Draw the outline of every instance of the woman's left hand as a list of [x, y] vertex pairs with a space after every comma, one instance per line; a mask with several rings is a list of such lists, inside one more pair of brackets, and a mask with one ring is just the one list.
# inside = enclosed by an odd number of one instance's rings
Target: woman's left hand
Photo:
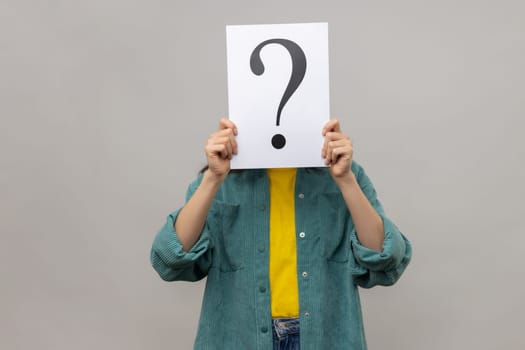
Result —
[[351, 139], [346, 135], [342, 133], [339, 121], [333, 118], [332, 120], [328, 121], [323, 128], [322, 133], [325, 138], [322, 150], [322, 156], [325, 161], [325, 164], [329, 166], [331, 175], [333, 176], [335, 180], [342, 179], [351, 173], [350, 169], [353, 155], [353, 149]]

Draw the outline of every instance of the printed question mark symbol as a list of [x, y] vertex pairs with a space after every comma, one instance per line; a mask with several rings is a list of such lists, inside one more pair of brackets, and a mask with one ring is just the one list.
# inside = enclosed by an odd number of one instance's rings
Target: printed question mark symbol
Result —
[[[253, 51], [250, 58], [250, 66], [253, 73], [259, 76], [263, 74], [265, 69], [260, 56], [260, 53], [263, 47], [269, 44], [279, 44], [285, 47], [290, 54], [292, 61], [292, 72], [288, 84], [280, 102], [277, 113], [276, 125], [279, 127], [282, 110], [289, 99], [294, 93], [303, 80], [306, 70], [306, 57], [301, 47], [291, 40], [275, 38], [261, 42]], [[286, 140], [284, 136], [280, 134], [276, 134], [272, 138], [271, 142], [274, 148], [279, 149], [283, 148], [285, 146]]]

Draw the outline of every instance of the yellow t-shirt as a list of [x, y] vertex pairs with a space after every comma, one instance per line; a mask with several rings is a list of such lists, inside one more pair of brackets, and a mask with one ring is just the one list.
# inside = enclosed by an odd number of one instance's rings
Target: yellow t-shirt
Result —
[[299, 308], [298, 291], [296, 245], [295, 212], [294, 194], [295, 190], [296, 168], [275, 168], [267, 171], [269, 177], [270, 189], [270, 253], [269, 271], [272, 317], [286, 317], [290, 318], [299, 316]]

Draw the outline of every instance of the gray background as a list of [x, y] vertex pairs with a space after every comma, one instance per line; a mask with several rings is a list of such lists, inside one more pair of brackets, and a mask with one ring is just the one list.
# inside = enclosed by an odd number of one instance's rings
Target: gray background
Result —
[[186, 187], [204, 161], [203, 144], [227, 109], [225, 24], [329, 22], [332, 117], [337, 117], [354, 142], [356, 159], [366, 168], [389, 215], [414, 244], [414, 260], [396, 286], [361, 291], [369, 349], [524, 349], [523, 328], [525, 320], [524, 239], [523, 228], [525, 186], [524, 143], [525, 81], [525, 5], [523, 1], [311, 1], [137, 1], [125, 0], [57, 1], [0, 0], [0, 183], [1, 240], [0, 245], [0, 349], [189, 349], [194, 339], [204, 283], [163, 283], [149, 265], [149, 250], [154, 236], [168, 213], [182, 204]]

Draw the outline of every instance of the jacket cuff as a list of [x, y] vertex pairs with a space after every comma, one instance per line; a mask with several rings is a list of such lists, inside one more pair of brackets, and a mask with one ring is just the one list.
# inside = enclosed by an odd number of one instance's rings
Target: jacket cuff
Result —
[[406, 248], [406, 240], [396, 226], [386, 217], [380, 214], [384, 225], [384, 239], [382, 253], [364, 246], [359, 242], [355, 228], [352, 230], [351, 237], [353, 253], [358, 264], [371, 271], [388, 271], [397, 268], [401, 263], [405, 256]]
[[206, 252], [209, 246], [209, 238], [208, 229], [206, 224], [198, 240], [189, 251], [185, 252], [174, 228], [174, 223], [181, 209], [179, 209], [169, 215], [168, 216], [165, 224], [158, 232], [154, 240], [152, 248], [152, 264], [155, 265], [155, 260], [160, 259], [164, 265], [173, 268], [182, 268], [193, 263]]

